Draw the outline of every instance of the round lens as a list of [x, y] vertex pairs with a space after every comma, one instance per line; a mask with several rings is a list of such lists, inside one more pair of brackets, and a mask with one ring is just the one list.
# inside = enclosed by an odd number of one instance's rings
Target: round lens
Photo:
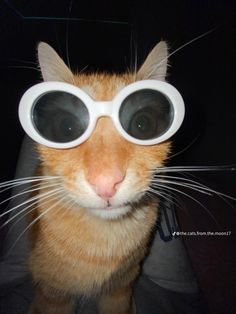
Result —
[[80, 137], [84, 133], [88, 126], [89, 122], [89, 114], [88, 110], [85, 105], [80, 99], [73, 95], [69, 93], [61, 91], [53, 91], [44, 94], [37, 99], [34, 104], [32, 110], [32, 117], [33, 123], [36, 129], [41, 136], [48, 140], [59, 143], [66, 143], [74, 140]]
[[150, 140], [159, 137], [167, 131], [171, 125], [173, 121], [174, 113], [174, 109], [172, 104], [168, 97], [162, 93], [158, 91], [150, 89], [142, 89], [131, 94], [124, 99], [120, 108], [119, 116], [120, 122], [124, 130], [131, 136], [137, 139], [144, 140]]

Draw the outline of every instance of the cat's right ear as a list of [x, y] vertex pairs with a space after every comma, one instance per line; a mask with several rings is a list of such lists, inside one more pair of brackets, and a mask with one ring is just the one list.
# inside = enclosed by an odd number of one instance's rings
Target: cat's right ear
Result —
[[38, 58], [39, 64], [44, 81], [58, 81], [65, 82], [73, 84], [73, 75], [71, 71], [66, 65], [56, 52], [51, 46], [44, 42], [40, 42], [38, 45]]
[[166, 76], [167, 72], [168, 60], [168, 47], [166, 42], [164, 41], [160, 41], [152, 50], [149, 54], [139, 70], [138, 69], [137, 76], [137, 80], [141, 80], [150, 79], [165, 81]]

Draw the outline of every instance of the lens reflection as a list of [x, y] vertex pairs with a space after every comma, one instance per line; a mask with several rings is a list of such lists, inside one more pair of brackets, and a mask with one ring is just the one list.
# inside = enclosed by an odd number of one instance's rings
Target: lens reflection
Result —
[[44, 94], [37, 99], [32, 109], [32, 119], [36, 129], [39, 133], [43, 137], [48, 140], [59, 143], [66, 143], [74, 140], [80, 137], [84, 133], [88, 126], [89, 122], [89, 114], [88, 110], [84, 104], [80, 99], [73, 95], [69, 93], [62, 91], [53, 91]]
[[173, 122], [174, 110], [173, 106], [171, 102], [167, 96], [160, 92], [155, 90], [149, 89], [144, 89], [135, 92], [129, 95], [123, 102], [120, 108], [119, 116], [121, 124], [123, 128], [128, 134], [137, 139], [144, 140], [149, 140], [157, 138], [164, 134], [169, 128]]

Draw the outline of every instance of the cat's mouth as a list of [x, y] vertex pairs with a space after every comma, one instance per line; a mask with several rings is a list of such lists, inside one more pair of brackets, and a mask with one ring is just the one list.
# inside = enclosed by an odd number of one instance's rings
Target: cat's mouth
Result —
[[103, 207], [91, 208], [87, 208], [88, 211], [94, 215], [104, 219], [117, 219], [125, 215], [130, 212], [132, 208], [131, 205], [127, 204], [120, 205], [116, 206], [112, 205], [110, 203]]
[[105, 206], [104, 210], [112, 210], [117, 208], [121, 208], [122, 207], [126, 205], [124, 204], [125, 205], [116, 206], [112, 205], [110, 201], [107, 201], [106, 208]]
[[127, 203], [123, 204], [112, 204], [108, 202], [102, 206], [96, 206], [87, 204], [79, 205], [79, 207], [92, 215], [103, 219], [112, 220], [118, 219], [127, 215], [132, 209], [132, 205]]
[[99, 210], [110, 211], [122, 208], [127, 206], [131, 206], [127, 203], [122, 204], [118, 205], [115, 205], [108, 201], [107, 202], [104, 206], [94, 207], [89, 207], [88, 205], [87, 209], [92, 210]]

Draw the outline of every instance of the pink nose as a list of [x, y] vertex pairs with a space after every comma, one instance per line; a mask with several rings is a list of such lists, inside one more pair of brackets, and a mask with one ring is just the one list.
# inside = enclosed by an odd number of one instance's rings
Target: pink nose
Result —
[[101, 173], [97, 175], [90, 175], [88, 179], [88, 181], [98, 196], [107, 201], [108, 200], [114, 196], [119, 186], [122, 182], [124, 180], [124, 176], [120, 170], [118, 169], [114, 169], [106, 173]]

